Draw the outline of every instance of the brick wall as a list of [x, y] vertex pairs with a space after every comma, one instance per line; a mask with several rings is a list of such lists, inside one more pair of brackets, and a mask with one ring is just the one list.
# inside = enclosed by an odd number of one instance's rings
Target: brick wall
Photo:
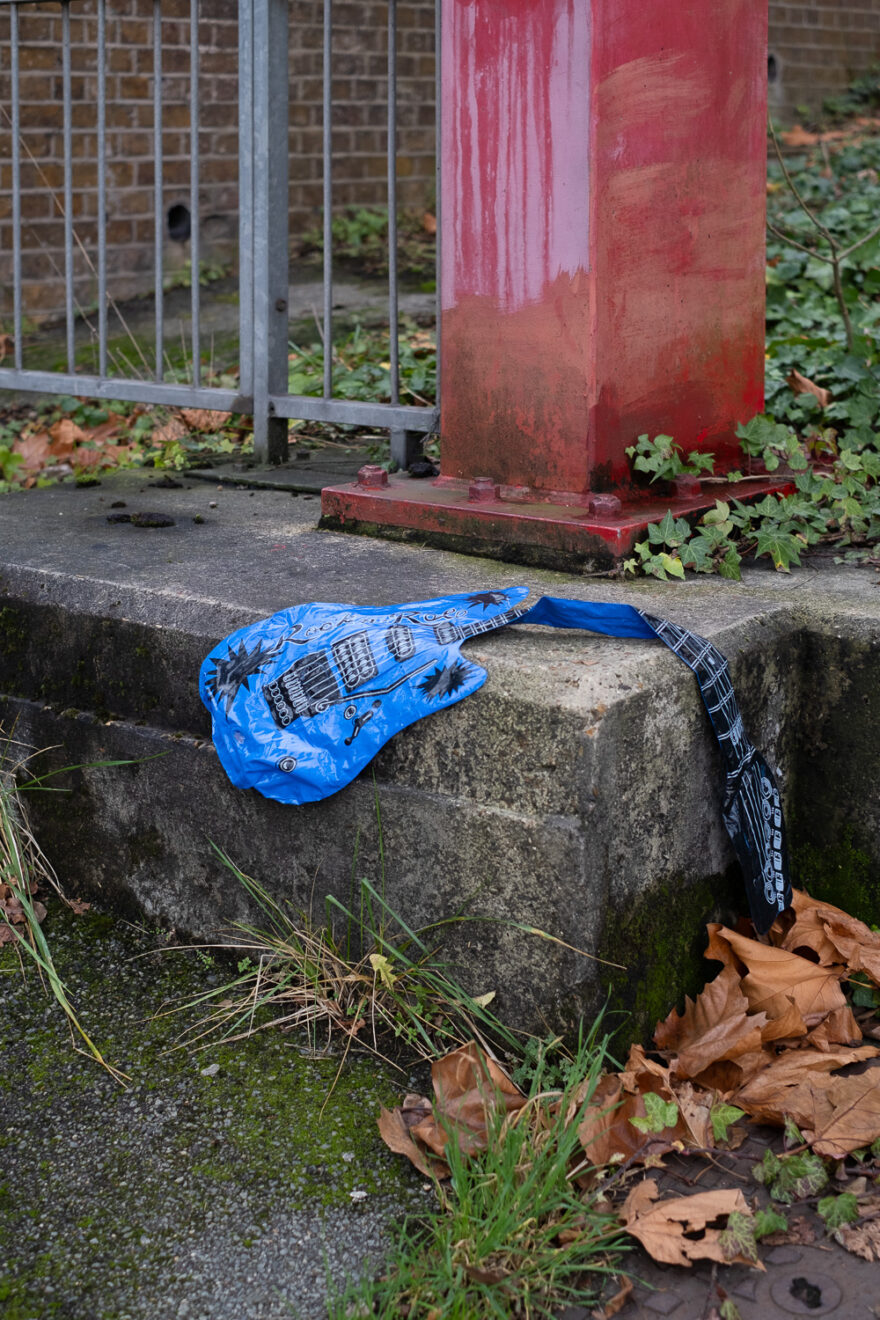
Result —
[[880, 0], [769, 0], [769, 87], [771, 111], [784, 123], [802, 117], [797, 107], [804, 106], [814, 111], [819, 109], [824, 98], [840, 92], [857, 76], [880, 62]]
[[[152, 0], [107, 0], [107, 237], [110, 292], [119, 300], [149, 289], [153, 282]], [[63, 190], [61, 5], [36, 0], [20, 7], [22, 127], [22, 235], [25, 314], [35, 322], [62, 312], [64, 244], [60, 205]], [[334, 7], [334, 204], [376, 206], [385, 204], [386, 6], [381, 0], [336, 0]], [[814, 107], [880, 59], [880, 0], [770, 0], [771, 105], [781, 120], [793, 119], [801, 102]], [[200, 0], [201, 127], [199, 139], [202, 258], [219, 264], [233, 260], [237, 241], [237, 0]], [[290, 0], [290, 216], [292, 237], [319, 223], [322, 194], [322, 33], [320, 0]], [[401, 205], [420, 208], [431, 200], [434, 175], [434, 0], [399, 0], [399, 172]], [[76, 236], [76, 301], [88, 307], [96, 297], [96, 25], [93, 0], [78, 0], [71, 10]], [[163, 0], [163, 118], [164, 258], [167, 271], [182, 267], [189, 257], [189, 243], [171, 238], [167, 223], [169, 209], [189, 206], [189, 0]], [[8, 321], [11, 305], [11, 218], [9, 6], [0, 4], [0, 319]]]
[[[118, 300], [149, 290], [153, 283], [154, 215], [152, 0], [107, 0], [107, 251], [109, 292]], [[63, 224], [62, 50], [60, 5], [40, 1], [19, 7], [20, 40], [22, 269], [25, 316], [37, 322], [63, 312], [64, 229]], [[387, 7], [380, 0], [338, 1], [334, 6], [334, 206], [386, 204], [386, 77]], [[201, 259], [221, 264], [235, 258], [238, 207], [237, 0], [202, 0], [199, 11]], [[319, 0], [292, 0], [290, 7], [290, 236], [319, 225], [322, 200], [322, 6]], [[434, 0], [402, 0], [398, 5], [399, 200], [402, 207], [422, 207], [431, 201], [434, 177]], [[78, 0], [71, 12], [76, 299], [81, 307], [95, 300], [97, 252], [96, 25], [94, 0]], [[189, 91], [189, 0], [162, 0], [164, 261], [167, 272], [182, 267], [189, 257], [189, 243], [171, 236], [167, 219], [172, 208], [189, 207], [190, 168]], [[9, 8], [0, 5], [0, 317], [8, 321], [12, 303], [12, 262]]]

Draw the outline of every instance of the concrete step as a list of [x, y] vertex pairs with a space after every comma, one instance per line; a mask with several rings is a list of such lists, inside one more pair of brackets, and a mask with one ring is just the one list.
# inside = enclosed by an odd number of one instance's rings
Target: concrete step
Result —
[[[781, 775], [799, 882], [876, 921], [880, 810], [876, 786], [880, 764], [880, 601], [871, 572], [824, 563], [787, 577], [755, 569], [742, 584], [707, 580], [678, 585], [591, 580], [314, 529], [320, 506], [282, 492], [188, 481], [169, 490], [142, 473], [120, 473], [89, 489], [59, 487], [0, 499], [0, 718], [22, 743], [49, 748], [44, 765], [136, 759], [137, 765], [82, 768], [56, 781], [71, 792], [31, 796], [31, 809], [42, 843], [72, 889], [141, 910], [183, 932], [203, 937], [247, 907], [209, 845], [214, 842], [280, 896], [323, 915], [326, 893], [347, 901], [354, 877], [369, 876], [410, 926], [434, 922], [466, 908], [485, 919], [457, 927], [445, 950], [473, 992], [496, 990], [501, 1011], [525, 1024], [570, 1024], [603, 1001], [609, 984], [639, 1030], [702, 981], [698, 963], [704, 922], [744, 910], [743, 896], [720, 816], [718, 757], [695, 681], [663, 646], [525, 626], [468, 642], [467, 655], [490, 672], [485, 687], [461, 704], [398, 734], [354, 784], [321, 804], [287, 808], [231, 787], [219, 766], [196, 685], [199, 664], [215, 642], [236, 628], [288, 605], [315, 600], [381, 605], [523, 582], [538, 594], [630, 601], [705, 634], [728, 654], [748, 730]], [[151, 530], [106, 521], [121, 500], [129, 511], [166, 512], [175, 525]], [[526, 935], [509, 923], [538, 927], [563, 943]], [[593, 960], [600, 955], [627, 967], [622, 973]]]

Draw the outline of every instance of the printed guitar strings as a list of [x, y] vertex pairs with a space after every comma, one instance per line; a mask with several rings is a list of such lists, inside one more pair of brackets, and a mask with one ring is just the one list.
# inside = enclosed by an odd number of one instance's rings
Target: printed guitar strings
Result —
[[235, 632], [211, 652], [200, 669], [200, 694], [212, 717], [214, 743], [231, 782], [283, 803], [300, 804], [321, 800], [349, 784], [393, 734], [420, 718], [463, 699], [485, 683], [486, 671], [460, 654], [463, 643], [475, 636], [521, 622], [560, 628], [576, 628], [613, 636], [662, 641], [695, 675], [720, 750], [725, 774], [722, 817], [743, 873], [752, 921], [761, 934], [792, 901], [783, 810], [774, 774], [746, 736], [725, 656], [705, 639], [677, 625], [626, 605], [542, 597], [532, 605], [523, 604], [528, 588], [516, 588], [457, 595], [383, 608], [317, 603], [293, 607]]

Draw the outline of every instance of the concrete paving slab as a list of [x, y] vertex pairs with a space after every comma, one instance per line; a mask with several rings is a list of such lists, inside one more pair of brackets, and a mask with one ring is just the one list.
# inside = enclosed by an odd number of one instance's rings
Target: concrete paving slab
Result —
[[[692, 676], [659, 645], [525, 627], [471, 641], [466, 654], [489, 669], [488, 684], [466, 702], [397, 735], [356, 783], [313, 808], [285, 808], [231, 788], [218, 766], [196, 689], [197, 668], [210, 647], [230, 631], [282, 607], [311, 600], [378, 605], [523, 582], [536, 594], [630, 601], [703, 633], [728, 653], [749, 732], [780, 772], [801, 879], [863, 914], [870, 905], [880, 843], [880, 804], [865, 789], [880, 769], [880, 597], [873, 572], [820, 562], [790, 576], [753, 569], [740, 584], [707, 579], [678, 584], [586, 578], [316, 530], [319, 503], [307, 496], [187, 480], [170, 490], [155, 473], [119, 473], [88, 489], [58, 487], [0, 500], [0, 687], [20, 737], [34, 745], [61, 744], [53, 763], [167, 753], [134, 769], [79, 771], [69, 799], [37, 810], [45, 842], [63, 868], [107, 897], [135, 903], [181, 929], [203, 934], [231, 912], [228, 885], [207, 849], [210, 838], [298, 904], [349, 893], [355, 851], [359, 873], [383, 878], [391, 905], [416, 924], [447, 916], [466, 900], [491, 923], [471, 928], [449, 946], [476, 990], [497, 989], [502, 1009], [533, 1023], [542, 1016], [570, 1023], [604, 997], [607, 969], [554, 943], [526, 939], [498, 919], [539, 926], [576, 948], [628, 966], [617, 990], [643, 1023], [668, 1010], [670, 993], [687, 988], [705, 919], [741, 908], [741, 896], [719, 810], [717, 755]], [[126, 510], [167, 513], [174, 525], [150, 530], [107, 521], [122, 501]], [[384, 834], [380, 863], [377, 800]]]
[[168, 931], [116, 921], [93, 911], [79, 918], [52, 901], [44, 932], [82, 1021], [109, 1059], [129, 1075], [124, 1087], [72, 1046], [63, 1015], [34, 974], [23, 977], [13, 948], [0, 947], [3, 1005], [0, 1027], [0, 1092], [2, 1096], [0, 1207], [0, 1315], [24, 1320], [321, 1320], [329, 1288], [343, 1290], [347, 1279], [378, 1269], [389, 1248], [392, 1221], [434, 1203], [420, 1176], [382, 1144], [375, 1125], [380, 1106], [393, 1103], [409, 1077], [364, 1056], [349, 1058], [334, 1088], [341, 1058], [309, 1055], [305, 1035], [264, 1034], [194, 1053], [175, 1049], [181, 1031], [201, 1015], [195, 1010], [157, 1017], [165, 1008], [214, 991], [235, 970], [169, 949]]

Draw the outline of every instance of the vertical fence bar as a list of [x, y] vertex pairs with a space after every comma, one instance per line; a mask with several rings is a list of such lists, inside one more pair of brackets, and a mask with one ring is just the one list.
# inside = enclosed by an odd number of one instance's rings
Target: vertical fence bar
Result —
[[441, 371], [441, 284], [442, 262], [441, 234], [442, 186], [442, 0], [435, 0], [435, 34], [434, 38], [435, 56], [435, 219], [436, 223], [435, 238], [436, 247], [435, 256], [435, 332], [436, 354], [436, 401], [440, 405]]
[[20, 123], [19, 50], [18, 7], [13, 4], [10, 10], [10, 50], [12, 161], [13, 287], [13, 301], [14, 364], [17, 370], [22, 370], [22, 287], [21, 220]]
[[97, 164], [98, 214], [97, 229], [98, 251], [98, 283], [99, 377], [107, 376], [107, 294], [106, 279], [107, 273], [106, 248], [106, 0], [98, 0], [97, 13]]
[[253, 327], [254, 419], [254, 450], [258, 462], [279, 463], [288, 459], [288, 421], [275, 416], [270, 396], [287, 394], [288, 266], [288, 151], [289, 129], [288, 54], [288, 0], [253, 0], [254, 21], [253, 138], [254, 197], [253, 220], [254, 244], [254, 316]]
[[397, 218], [397, 183], [396, 162], [397, 140], [397, 107], [396, 103], [397, 79], [397, 45], [396, 0], [388, 0], [387, 83], [388, 106], [387, 125], [387, 175], [390, 353], [391, 403], [399, 403], [399, 322], [398, 299]]
[[73, 373], [75, 369], [74, 275], [73, 264], [73, 193], [71, 57], [70, 0], [64, 0], [62, 7], [62, 60], [63, 106], [64, 193], [65, 296], [66, 341], [68, 372]]
[[[388, 0], [387, 71], [387, 174], [389, 297], [389, 340], [390, 394], [392, 404], [398, 405], [400, 393], [399, 350], [398, 251], [397, 200], [397, 9], [396, 0]], [[420, 436], [403, 428], [391, 427], [390, 432], [390, 452], [392, 460], [401, 468], [405, 469], [418, 458], [420, 451]]]
[[323, 21], [323, 222], [323, 396], [329, 399], [332, 395], [333, 329], [332, 322], [333, 280], [332, 271], [332, 29], [332, 0], [324, 0]]
[[164, 372], [163, 361], [164, 347], [163, 267], [164, 211], [163, 201], [162, 60], [161, 0], [153, 0], [153, 73], [154, 201], [154, 264], [155, 332], [155, 380], [162, 381]]
[[191, 330], [193, 369], [193, 384], [199, 386], [201, 378], [200, 347], [200, 274], [199, 151], [199, 0], [190, 0], [190, 127], [191, 149], [190, 205], [191, 234], [190, 239], [191, 273]]
[[254, 179], [253, 174], [253, 82], [254, 60], [252, 0], [239, 0], [238, 13], [238, 111], [239, 133], [238, 172], [239, 202], [239, 386], [242, 394], [253, 395], [254, 266], [253, 258]]

